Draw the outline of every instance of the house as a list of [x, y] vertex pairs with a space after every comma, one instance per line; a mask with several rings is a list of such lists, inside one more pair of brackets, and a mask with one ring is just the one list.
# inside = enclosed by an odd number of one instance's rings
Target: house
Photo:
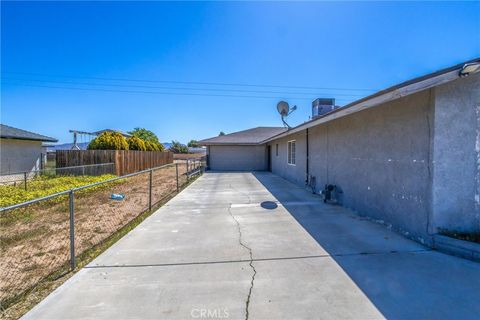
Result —
[[282, 127], [259, 127], [206, 139], [199, 142], [201, 144], [207, 146], [207, 165], [210, 169], [217, 170], [252, 171], [261, 170], [269, 170], [270, 157], [269, 147], [262, 142], [287, 130]]
[[57, 139], [31, 132], [2, 124], [0, 124], [0, 174], [8, 174], [41, 169], [43, 158], [46, 154], [42, 146], [42, 142], [57, 142]]
[[331, 111], [288, 130], [277, 134], [256, 134], [256, 129], [247, 130], [241, 135], [235, 134], [199, 141], [207, 147], [210, 170], [266, 170], [320, 194], [327, 184], [337, 186], [339, 203], [354, 210], [360, 214], [383, 222], [410, 237], [423, 243], [432, 244], [432, 235], [444, 230], [480, 233], [480, 58], [404, 82]]

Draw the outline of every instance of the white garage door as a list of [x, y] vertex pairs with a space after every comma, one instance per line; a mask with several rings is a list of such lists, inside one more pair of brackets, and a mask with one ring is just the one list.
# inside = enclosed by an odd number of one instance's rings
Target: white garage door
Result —
[[254, 146], [247, 146], [228, 145], [224, 146], [209, 146], [209, 166], [211, 170], [238, 171], [251, 171], [266, 170], [267, 168], [266, 153], [266, 145]]

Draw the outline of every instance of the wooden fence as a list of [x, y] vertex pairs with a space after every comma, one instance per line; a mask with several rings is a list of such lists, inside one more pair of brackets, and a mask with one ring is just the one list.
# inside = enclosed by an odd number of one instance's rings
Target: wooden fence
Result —
[[116, 175], [123, 175], [171, 163], [173, 163], [173, 153], [169, 152], [124, 150], [56, 150], [56, 168], [106, 163], [114, 163]]

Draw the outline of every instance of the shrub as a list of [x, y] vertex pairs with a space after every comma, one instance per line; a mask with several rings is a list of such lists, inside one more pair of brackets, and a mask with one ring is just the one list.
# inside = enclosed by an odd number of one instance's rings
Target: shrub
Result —
[[123, 135], [117, 132], [107, 132], [109, 131], [103, 133], [91, 141], [88, 146], [88, 150], [129, 150], [129, 145], [127, 141]]
[[158, 151], [155, 145], [148, 141], [144, 141], [146, 149], [146, 151]]
[[165, 151], [165, 148], [162, 143], [159, 143], [155, 145], [158, 150], [156, 151], [163, 151], [161, 152]]
[[135, 137], [136, 137], [144, 141], [146, 148], [147, 151], [164, 151], [165, 149], [163, 145], [160, 142], [157, 136], [151, 131], [144, 128], [140, 128], [136, 127], [133, 131], [129, 131], [128, 133]]
[[145, 143], [146, 147], [147, 145], [147, 150], [150, 151], [165, 151], [165, 147], [160, 142], [159, 144], [147, 141]]
[[131, 137], [127, 139], [129, 150], [147, 151], [146, 143], [141, 139], [134, 136]]

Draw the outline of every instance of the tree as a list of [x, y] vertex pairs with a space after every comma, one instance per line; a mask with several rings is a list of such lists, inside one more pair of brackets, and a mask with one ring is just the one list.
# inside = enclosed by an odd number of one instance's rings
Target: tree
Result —
[[160, 142], [157, 136], [151, 131], [144, 128], [135, 127], [134, 130], [127, 132], [130, 134], [135, 137], [139, 138], [145, 141], [152, 142], [158, 144], [160, 144]]
[[145, 141], [146, 150], [149, 151], [164, 151], [164, 148], [162, 144], [159, 145], [148, 141]]
[[225, 134], [222, 130], [219, 134], [219, 136], [224, 136]]
[[189, 147], [196, 148], [200, 147], [200, 146], [197, 140], [192, 140], [194, 139], [190, 140], [190, 142], [188, 142], [187, 146]]
[[133, 136], [127, 139], [127, 141], [129, 146], [129, 150], [147, 151], [146, 145], [146, 143], [141, 139], [137, 137]]
[[129, 145], [127, 141], [123, 135], [117, 132], [112, 132], [106, 131], [101, 134], [91, 141], [88, 146], [88, 150], [129, 150]]
[[164, 151], [164, 147], [160, 142], [157, 136], [151, 131], [144, 128], [135, 127], [132, 131], [127, 132], [133, 136], [143, 140], [145, 142], [147, 151]]
[[176, 141], [172, 141], [171, 145], [169, 149], [171, 152], [176, 153], [188, 153], [188, 148], [186, 145], [179, 143], [181, 142]]

